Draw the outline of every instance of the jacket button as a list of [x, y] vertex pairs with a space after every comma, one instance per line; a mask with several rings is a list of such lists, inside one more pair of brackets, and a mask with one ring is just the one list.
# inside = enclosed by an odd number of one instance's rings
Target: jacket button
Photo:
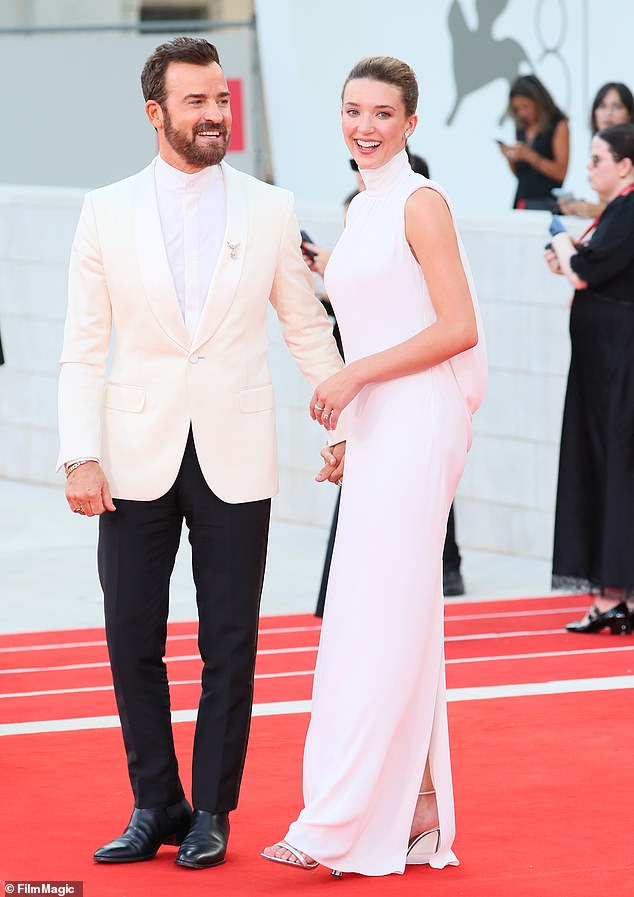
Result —
[[194, 364], [198, 363], [199, 360], [199, 356], [197, 355], [191, 355], [189, 358], [189, 359], [192, 364]]

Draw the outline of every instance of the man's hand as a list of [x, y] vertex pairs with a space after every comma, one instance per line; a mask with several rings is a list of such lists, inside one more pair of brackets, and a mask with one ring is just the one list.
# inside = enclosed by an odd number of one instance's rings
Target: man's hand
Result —
[[342, 485], [345, 460], [345, 450], [346, 444], [345, 441], [325, 448], [321, 450], [321, 455], [325, 463], [315, 478], [317, 482], [329, 481], [337, 485]]
[[66, 485], [66, 496], [70, 509], [75, 513], [91, 517], [102, 514], [106, 511], [115, 511], [108, 483], [101, 466], [95, 461], [88, 461], [74, 469], [67, 478]]

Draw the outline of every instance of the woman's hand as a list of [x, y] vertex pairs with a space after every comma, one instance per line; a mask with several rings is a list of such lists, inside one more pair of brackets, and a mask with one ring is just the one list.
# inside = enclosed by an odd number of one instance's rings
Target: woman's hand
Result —
[[559, 260], [556, 253], [552, 249], [544, 250], [544, 258], [550, 269], [553, 273], [558, 274], [563, 274]]
[[508, 146], [507, 158], [511, 159], [515, 162], [523, 162], [529, 165], [539, 171], [541, 165], [545, 159], [531, 147], [523, 143], [519, 142], [511, 146]]
[[323, 278], [325, 268], [329, 260], [331, 254], [331, 250], [311, 243], [305, 242], [302, 247], [304, 258], [310, 270], [318, 274]]
[[364, 385], [364, 381], [359, 375], [359, 365], [354, 363], [344, 367], [341, 371], [325, 380], [317, 386], [311, 399], [309, 409], [311, 418], [329, 430], [335, 429], [341, 412], [355, 397]]
[[511, 159], [515, 162], [522, 161], [532, 165], [535, 162], [536, 152], [526, 145], [522, 143], [514, 143], [516, 144], [505, 146], [507, 158]]
[[577, 199], [567, 200], [559, 199], [558, 204], [563, 214], [577, 216], [585, 218], [593, 218], [600, 214], [604, 207], [598, 203], [591, 203], [582, 199]]
[[579, 278], [572, 268], [570, 262], [571, 258], [576, 254], [577, 250], [571, 237], [567, 232], [561, 232], [552, 237], [552, 247], [557, 257], [561, 269], [561, 273], [566, 276], [576, 290], [582, 290], [587, 288], [588, 284]]

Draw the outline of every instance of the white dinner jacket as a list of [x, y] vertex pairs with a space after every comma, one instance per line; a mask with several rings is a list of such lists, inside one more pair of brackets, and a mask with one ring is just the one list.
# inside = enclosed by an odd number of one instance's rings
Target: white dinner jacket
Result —
[[[264, 183], [221, 163], [226, 188], [227, 218], [225, 237], [196, 333], [189, 337], [178, 303], [161, 230], [152, 163], [137, 175], [86, 194], [72, 249], [69, 276], [69, 301], [62, 354], [59, 390], [60, 464], [77, 457], [100, 457], [114, 498], [152, 500], [166, 493], [176, 479], [191, 424], [200, 465], [209, 487], [224, 501], [235, 503], [271, 497], [278, 489], [274, 394], [268, 360], [267, 305], [272, 302], [291, 352], [312, 387], [342, 367], [325, 311], [314, 295], [312, 276], [303, 261], [292, 193]], [[114, 336], [111, 366], [106, 374], [112, 331]]]

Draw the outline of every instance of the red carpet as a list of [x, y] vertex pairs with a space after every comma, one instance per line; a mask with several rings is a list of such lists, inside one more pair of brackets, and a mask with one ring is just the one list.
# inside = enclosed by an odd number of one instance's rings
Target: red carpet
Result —
[[[270, 864], [259, 858], [260, 848], [282, 836], [301, 804], [301, 751], [308, 716], [305, 712], [254, 717], [240, 808], [231, 816], [232, 830], [227, 864], [207, 872], [182, 869], [173, 864], [175, 848], [163, 847], [154, 862], [122, 866], [99, 866], [91, 861], [92, 850], [121, 831], [132, 807], [118, 728], [3, 735], [1, 741], [0, 880], [83, 880], [85, 897], [158, 897], [178, 895], [290, 895], [335, 889], [358, 895], [430, 893], [438, 897], [620, 897], [633, 890], [634, 862], [629, 843], [633, 817], [634, 787], [630, 773], [634, 748], [630, 679], [634, 666], [634, 637], [577, 636], [560, 632], [586, 600], [577, 597], [450, 605], [447, 609], [447, 677], [450, 690], [526, 683], [525, 695], [477, 700], [475, 692], [451, 691], [450, 716], [458, 830], [455, 848], [462, 865], [440, 871], [411, 866], [404, 875], [373, 879], [348, 874], [338, 883], [323, 868], [309, 873]], [[104, 650], [101, 630], [0, 636], [0, 722], [17, 723], [114, 715], [111, 691], [88, 691], [24, 696], [26, 692], [99, 688], [110, 684]], [[263, 619], [260, 646], [256, 704], [307, 699], [312, 676], [299, 674], [313, 669], [318, 632], [313, 616]], [[186, 658], [196, 654], [193, 623], [171, 626], [170, 676], [185, 683], [196, 679], [200, 663]], [[188, 785], [193, 722], [174, 725], [184, 784]], [[193, 710], [196, 702], [196, 685], [175, 685], [174, 709]], [[584, 690], [555, 694], [534, 693], [551, 680]], [[577, 681], [593, 679], [601, 690]]]

